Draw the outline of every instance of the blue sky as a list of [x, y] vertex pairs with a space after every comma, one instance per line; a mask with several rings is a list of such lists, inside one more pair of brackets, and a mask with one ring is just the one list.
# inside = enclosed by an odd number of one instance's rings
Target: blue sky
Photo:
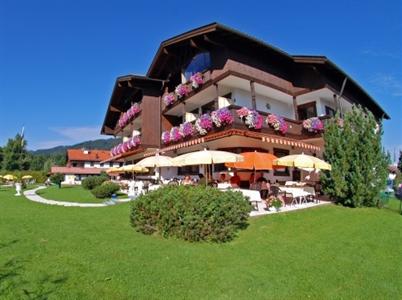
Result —
[[144, 74], [162, 40], [190, 29], [215, 21], [222, 23], [254, 36], [293, 54], [311, 54], [326, 55], [362, 85], [391, 116], [393, 120], [385, 122], [384, 145], [390, 149], [397, 147], [402, 149], [402, 12], [401, 1], [303, 1], [118, 1], [0, 1], [0, 118], [2, 126], [0, 130], [0, 146], [24, 127], [30, 149], [44, 148], [62, 144], [71, 144], [84, 140], [97, 138], [116, 76], [132, 73]]

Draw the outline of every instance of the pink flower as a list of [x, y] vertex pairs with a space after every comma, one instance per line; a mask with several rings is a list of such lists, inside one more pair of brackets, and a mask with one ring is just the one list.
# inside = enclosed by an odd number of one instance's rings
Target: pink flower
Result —
[[170, 133], [169, 131], [165, 131], [162, 133], [162, 137], [161, 137], [163, 144], [168, 144], [170, 141]]
[[285, 120], [281, 117], [274, 114], [269, 114], [271, 115], [268, 115], [266, 120], [267, 124], [271, 127], [276, 131], [278, 131], [284, 134], [288, 131], [288, 125]]
[[201, 135], [205, 135], [209, 131], [212, 129], [212, 121], [211, 117], [207, 114], [203, 114], [197, 119], [195, 123], [195, 127], [199, 134]]
[[236, 111], [237, 114], [241, 119], [245, 117], [249, 114], [250, 110], [246, 107], [243, 107], [237, 110]]
[[222, 108], [212, 112], [211, 115], [212, 120], [215, 125], [215, 126], [219, 127], [229, 125], [233, 123], [234, 119], [232, 114], [228, 108], [224, 107], [225, 108]]
[[204, 83], [203, 75], [199, 72], [198, 72], [194, 74], [190, 77], [190, 80], [192, 84], [193, 88], [197, 88]]
[[194, 132], [193, 125], [189, 122], [184, 122], [186, 123], [181, 124], [179, 129], [183, 137], [189, 137], [193, 135], [193, 130]]
[[178, 127], [172, 127], [170, 131], [170, 140], [174, 142], [180, 141], [183, 137]]
[[190, 91], [189, 87], [185, 84], [180, 84], [176, 87], [175, 91], [176, 95], [180, 98], [181, 98], [188, 95]]
[[169, 93], [165, 95], [164, 94], [163, 100], [164, 102], [167, 106], [172, 104], [176, 99], [175, 95], [173, 94], [175, 93]]
[[303, 121], [303, 128], [309, 131], [309, 132], [313, 132], [317, 133], [323, 131], [324, 127], [324, 125], [322, 121], [317, 117], [313, 117]]

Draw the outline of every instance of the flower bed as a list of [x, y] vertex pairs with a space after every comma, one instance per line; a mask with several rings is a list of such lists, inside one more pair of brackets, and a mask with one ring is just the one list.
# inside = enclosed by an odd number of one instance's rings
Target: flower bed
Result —
[[133, 150], [139, 146], [141, 142], [139, 136], [134, 136], [129, 140], [125, 142], [119, 144], [113, 148], [111, 149], [110, 153], [112, 157], [115, 156], [126, 153], [127, 152]]
[[248, 109], [247, 107], [241, 107], [243, 108], [237, 110], [236, 112], [240, 119], [244, 121], [248, 128], [261, 129], [263, 125], [263, 116], [258, 113], [257, 111]]
[[303, 128], [312, 133], [318, 133], [323, 131], [324, 129], [324, 125], [322, 121], [317, 117], [313, 117], [303, 121]]
[[137, 103], [135, 103], [119, 118], [118, 122], [118, 126], [122, 129], [128, 125], [134, 118], [136, 118], [141, 111], [140, 105]]
[[217, 128], [222, 128], [233, 123], [234, 119], [232, 114], [229, 109], [225, 107], [212, 112], [209, 114], [203, 114], [195, 121], [194, 126], [191, 122], [186, 122], [182, 124], [178, 127], [172, 127], [170, 131], [163, 131], [161, 138], [163, 144], [168, 144], [172, 142], [177, 142], [186, 138], [192, 137], [198, 135], [205, 135], [212, 130], [214, 126]]
[[285, 134], [288, 130], [288, 125], [286, 121], [285, 121], [283, 117], [273, 114], [269, 114], [267, 117], [266, 122], [268, 125], [276, 131], [280, 132], [281, 134]]

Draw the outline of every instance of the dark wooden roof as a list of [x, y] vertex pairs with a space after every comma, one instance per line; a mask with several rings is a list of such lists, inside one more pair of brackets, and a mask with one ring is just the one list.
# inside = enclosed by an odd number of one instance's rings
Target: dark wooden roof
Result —
[[107, 111], [105, 116], [103, 125], [101, 130], [101, 134], [107, 134], [107, 128], [114, 128], [120, 116], [121, 112], [124, 112], [130, 108], [132, 102], [140, 102], [143, 95], [160, 96], [164, 84], [164, 80], [155, 79], [144, 76], [136, 75], [126, 75], [117, 78], [114, 87], [109, 103]]
[[172, 59], [172, 53], [179, 45], [187, 47], [192, 43], [196, 45], [206, 43], [221, 45], [223, 44], [232, 49], [247, 50], [248, 53], [252, 53], [256, 57], [269, 57], [271, 61], [281, 65], [285, 68], [292, 70], [297, 69], [298, 66], [312, 66], [332, 82], [332, 86], [339, 92], [346, 76], [348, 79], [344, 95], [351, 94], [353, 99], [357, 99], [360, 103], [367, 107], [377, 116], [382, 116], [386, 119], [391, 118], [381, 107], [363, 88], [340, 68], [325, 56], [313, 56], [291, 55], [282, 50], [253, 37], [221, 24], [217, 23], [212, 23], [207, 25], [194, 29], [168, 39], [162, 42], [159, 47], [147, 73], [148, 77], [154, 78], [167, 79], [167, 69], [169, 69], [168, 61]]

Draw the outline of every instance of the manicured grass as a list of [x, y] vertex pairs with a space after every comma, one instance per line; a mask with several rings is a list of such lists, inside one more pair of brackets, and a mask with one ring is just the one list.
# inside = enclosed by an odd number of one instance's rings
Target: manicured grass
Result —
[[[57, 186], [52, 186], [45, 189], [39, 190], [36, 193], [46, 199], [62, 201], [74, 202], [87, 203], [99, 203], [103, 202], [109, 199], [99, 199], [94, 196], [90, 191], [85, 189], [80, 186], [62, 186], [62, 188], [58, 188]], [[118, 198], [128, 198], [128, 196], [124, 194], [118, 194]]]
[[172, 239], [166, 240], [156, 236], [146, 236], [134, 231], [129, 224], [129, 203], [103, 208], [81, 208], [48, 206], [31, 202], [22, 197], [14, 197], [12, 190], [0, 190], [0, 298], [9, 299], [31, 298], [70, 299], [280, 299], [300, 299], [305, 298], [328, 299], [399, 299], [402, 294], [402, 216], [394, 209], [400, 204], [392, 203], [392, 209], [350, 209], [331, 205], [285, 214], [273, 215], [250, 219], [250, 226], [233, 241], [225, 244], [190, 243]]

